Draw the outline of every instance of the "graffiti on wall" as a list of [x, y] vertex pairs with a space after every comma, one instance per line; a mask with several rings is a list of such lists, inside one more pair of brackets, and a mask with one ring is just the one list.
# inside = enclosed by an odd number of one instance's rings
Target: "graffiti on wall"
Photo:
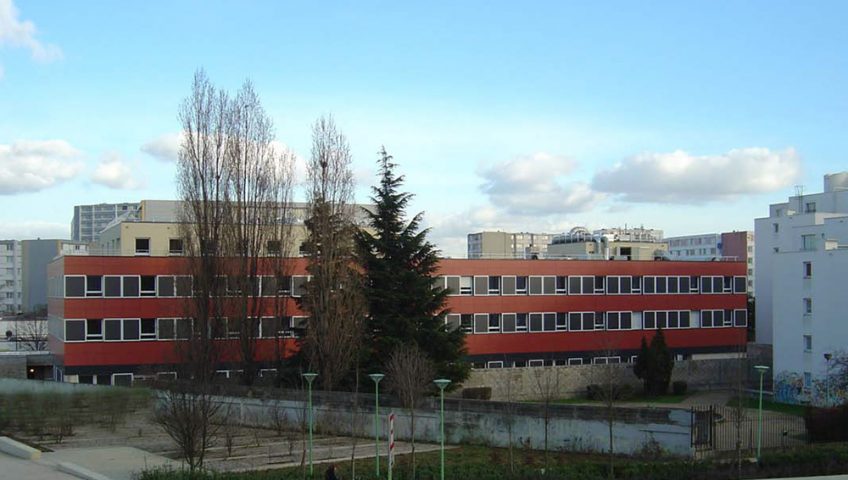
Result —
[[824, 407], [838, 405], [848, 402], [848, 393], [842, 381], [834, 375], [813, 378], [809, 385], [805, 386], [803, 375], [796, 372], [788, 372], [784, 371], [777, 374], [774, 379], [774, 400], [783, 403], [800, 404]]

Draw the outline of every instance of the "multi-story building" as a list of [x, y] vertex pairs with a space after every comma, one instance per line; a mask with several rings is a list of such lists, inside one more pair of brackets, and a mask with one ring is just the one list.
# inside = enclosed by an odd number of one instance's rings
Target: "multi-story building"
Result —
[[74, 207], [74, 213], [71, 225], [71, 240], [87, 243], [96, 241], [101, 230], [118, 217], [133, 215], [139, 206], [139, 203], [125, 203], [111, 204], [104, 203], [92, 205], [79, 205]]
[[22, 253], [22, 293], [23, 297], [22, 308], [24, 312], [33, 312], [41, 307], [46, 308], [47, 304], [47, 265], [55, 258], [60, 255], [77, 255], [87, 253], [87, 243], [68, 240], [50, 239], [37, 239], [20, 241]]
[[666, 256], [667, 245], [663, 241], [663, 231], [654, 229], [634, 228], [613, 228], [596, 230], [590, 233], [585, 227], [575, 227], [569, 232], [553, 236], [547, 251], [549, 258], [566, 258], [600, 260], [618, 259], [623, 260], [652, 260]]
[[788, 201], [770, 205], [769, 216], [755, 220], [757, 280], [756, 285], [756, 341], [773, 345], [775, 387], [783, 399], [815, 401], [825, 390], [816, 384], [828, 373], [829, 365], [825, 355], [843, 351], [848, 343], [848, 322], [844, 322], [844, 312], [848, 311], [848, 298], [845, 294], [843, 280], [848, 267], [848, 172], [825, 175], [823, 193], [790, 196]]
[[544, 257], [553, 234], [521, 232], [515, 233], [495, 231], [485, 231], [467, 235], [467, 258], [472, 259], [488, 258], [493, 259], [523, 259]]
[[22, 291], [23, 287], [22, 276], [22, 260], [21, 243], [16, 240], [2, 240], [0, 243], [0, 314], [12, 315], [22, 312]]
[[754, 232], [748, 231], [734, 231], [732, 232], [714, 233], [671, 237], [667, 237], [665, 241], [668, 245], [668, 254], [670, 259], [677, 260], [693, 260], [702, 261], [723, 258], [733, 258], [745, 262], [748, 266], [748, 293], [754, 295], [754, 278], [755, 260], [754, 256], [755, 240]]
[[[744, 349], [746, 334], [745, 264], [741, 262], [506, 260], [441, 260], [436, 283], [450, 290], [446, 328], [459, 328], [467, 333], [468, 360], [478, 367], [491, 368], [631, 361], [638, 352], [641, 340], [662, 328], [672, 351], [682, 358], [734, 355]], [[178, 346], [189, 333], [187, 299], [192, 289], [185, 256], [87, 256], [61, 256], [49, 265], [50, 289], [49, 314], [51, 351], [55, 354], [57, 378], [67, 381], [91, 383], [130, 383], [135, 376], [159, 374], [173, 376], [180, 359]], [[295, 301], [304, 291], [308, 279], [305, 258], [291, 259], [290, 276], [276, 279], [268, 269], [256, 289], [269, 297], [257, 333], [257, 358], [264, 368], [271, 368], [275, 352], [295, 352], [296, 337], [308, 320]], [[239, 368], [230, 349], [218, 367], [225, 376]], [[224, 321], [222, 345], [238, 330], [238, 318], [229, 318]], [[272, 318], [277, 305], [287, 312], [281, 322]]]

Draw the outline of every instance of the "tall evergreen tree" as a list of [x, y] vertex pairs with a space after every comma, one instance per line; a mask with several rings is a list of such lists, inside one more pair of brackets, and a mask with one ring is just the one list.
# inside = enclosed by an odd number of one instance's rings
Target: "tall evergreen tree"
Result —
[[468, 377], [469, 365], [461, 359], [465, 355], [464, 334], [459, 330], [447, 330], [444, 319], [447, 290], [434, 285], [433, 279], [438, 266], [438, 250], [427, 239], [428, 229], [419, 228], [423, 213], [418, 213], [409, 221], [405, 221], [405, 210], [413, 194], [399, 190], [405, 178], [395, 173], [396, 165], [383, 147], [378, 162], [380, 178], [379, 184], [373, 187], [371, 200], [377, 208], [366, 212], [370, 230], [361, 229], [357, 235], [358, 256], [365, 276], [365, 296], [367, 300], [369, 316], [366, 322], [366, 343], [363, 350], [363, 366], [370, 371], [378, 371], [398, 345], [415, 344], [434, 364], [438, 376], [460, 382]]

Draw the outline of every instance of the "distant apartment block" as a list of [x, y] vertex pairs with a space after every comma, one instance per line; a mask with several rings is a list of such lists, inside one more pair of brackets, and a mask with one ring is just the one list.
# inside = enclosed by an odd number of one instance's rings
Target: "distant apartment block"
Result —
[[110, 204], [105, 203], [93, 205], [79, 205], [74, 207], [74, 213], [71, 225], [71, 240], [88, 243], [98, 240], [99, 232], [117, 218], [121, 216], [126, 216], [134, 214], [139, 207], [139, 203], [126, 203]]
[[16, 240], [2, 240], [0, 243], [0, 314], [7, 315], [13, 315], [22, 312], [22, 260], [21, 243]]
[[667, 244], [663, 243], [663, 234], [662, 230], [640, 228], [613, 228], [596, 230], [591, 232], [583, 227], [575, 227], [569, 232], [553, 236], [551, 243], [548, 247], [547, 253], [548, 258], [567, 258], [597, 260], [652, 260], [666, 257]]
[[20, 241], [22, 254], [22, 308], [24, 312], [32, 312], [40, 307], [47, 308], [47, 265], [57, 257], [63, 255], [79, 255], [87, 252], [87, 243], [56, 239], [37, 239]]
[[754, 257], [755, 241], [754, 231], [735, 231], [733, 232], [715, 233], [670, 237], [665, 240], [668, 245], [668, 254], [670, 259], [677, 260], [690, 260], [701, 261], [722, 258], [734, 257], [736, 260], [745, 262], [748, 266], [748, 290], [750, 294], [754, 294], [754, 281], [755, 277], [754, 270], [755, 261]]
[[843, 351], [848, 343], [848, 324], [845, 320], [845, 313], [848, 309], [848, 297], [845, 293], [845, 274], [848, 269], [848, 171], [824, 176], [824, 192], [792, 196], [785, 202], [770, 205], [769, 216], [755, 220], [757, 277], [756, 288], [757, 343], [773, 344], [775, 393], [780, 400], [820, 402], [825, 390], [824, 381], [829, 365], [825, 355]]
[[485, 231], [467, 235], [467, 258], [472, 259], [492, 258], [497, 259], [507, 259], [511, 258], [524, 259], [543, 257], [552, 238], [553, 234], [521, 232], [515, 233], [495, 231]]

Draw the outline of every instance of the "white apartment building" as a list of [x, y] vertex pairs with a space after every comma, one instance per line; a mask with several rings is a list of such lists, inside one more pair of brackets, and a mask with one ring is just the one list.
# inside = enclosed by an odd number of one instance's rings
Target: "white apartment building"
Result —
[[0, 243], [0, 314], [5, 315], [13, 315], [22, 312], [22, 254], [21, 243], [16, 240], [2, 240]]
[[75, 241], [89, 243], [97, 240], [100, 232], [115, 219], [121, 216], [128, 215], [132, 215], [139, 207], [139, 203], [126, 203], [110, 204], [105, 203], [93, 205], [79, 205], [74, 207], [74, 213], [71, 225], [71, 239]]
[[848, 345], [848, 322], [845, 317], [848, 307], [848, 297], [844, 281], [848, 266], [848, 172], [825, 175], [823, 193], [791, 196], [786, 203], [771, 204], [768, 217], [755, 219], [755, 231], [758, 244], [756, 251], [757, 276], [756, 289], [756, 342], [773, 345], [775, 394], [779, 400], [821, 402], [824, 394], [828, 364], [825, 355], [845, 350]]
[[754, 296], [755, 290], [754, 284], [755, 274], [755, 233], [750, 231], [734, 231], [732, 232], [714, 233], [669, 237], [665, 240], [668, 245], [668, 255], [671, 260], [683, 260], [702, 261], [723, 258], [729, 258], [747, 262], [748, 293]]

